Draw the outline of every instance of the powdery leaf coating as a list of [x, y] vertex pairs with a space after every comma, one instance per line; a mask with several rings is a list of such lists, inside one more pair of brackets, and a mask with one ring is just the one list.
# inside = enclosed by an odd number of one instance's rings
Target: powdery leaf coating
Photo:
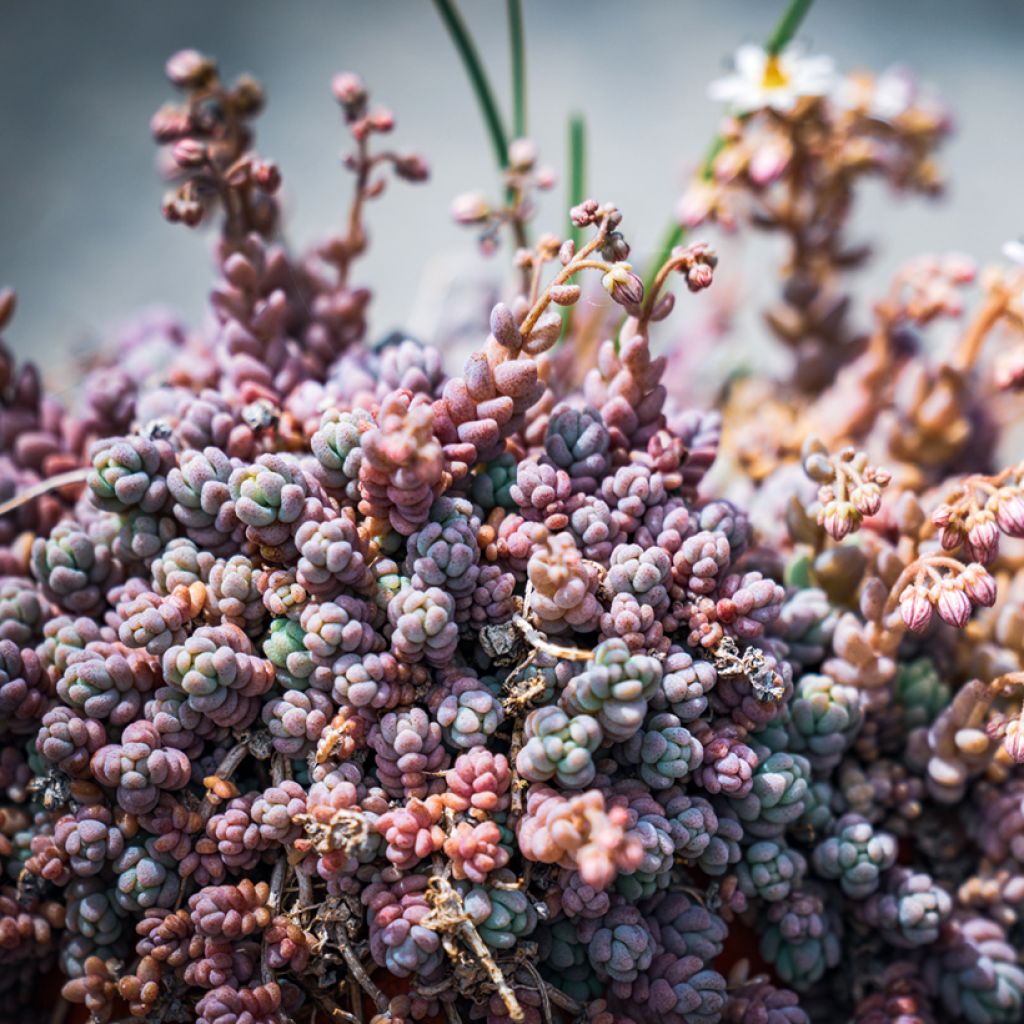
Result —
[[476, 927], [485, 943], [494, 950], [506, 950], [514, 948], [518, 939], [530, 935], [538, 924], [538, 915], [527, 895], [510, 884], [515, 880], [514, 873], [506, 869], [498, 869], [492, 873], [489, 885], [459, 886], [463, 893], [463, 905], [467, 914]]
[[838, 879], [842, 890], [853, 899], [864, 899], [876, 891], [880, 883], [881, 874], [895, 864], [898, 850], [895, 838], [886, 832], [875, 830], [871, 823], [857, 815], [847, 815], [840, 818], [834, 825], [836, 834], [826, 839], [813, 850], [812, 865], [816, 873], [825, 878]]
[[601, 919], [588, 944], [587, 950], [589, 958], [599, 976], [610, 982], [611, 991], [622, 998], [627, 998], [632, 990], [631, 983], [650, 966], [657, 948], [657, 943], [638, 908], [628, 905], [613, 908]]
[[756, 896], [770, 903], [785, 899], [801, 881], [806, 872], [806, 861], [799, 852], [775, 840], [761, 840], [747, 847], [737, 869], [740, 887], [748, 897]]
[[52, 615], [52, 611], [36, 586], [26, 579], [12, 576], [0, 578], [0, 640], [10, 640], [20, 647], [27, 647], [33, 639], [38, 639]]
[[350, 502], [358, 498], [357, 484], [362, 456], [361, 440], [364, 433], [376, 426], [372, 415], [364, 409], [355, 409], [349, 412], [329, 408], [324, 413], [319, 426], [310, 439], [311, 450], [318, 463], [317, 476], [325, 488], [341, 492]]
[[650, 969], [649, 994], [645, 1003], [659, 1019], [691, 1021], [695, 1024], [705, 1024], [721, 1019], [726, 1003], [726, 980], [718, 971], [705, 967], [702, 960], [694, 955], [678, 958], [673, 954], [667, 953], [658, 956]]
[[149, 513], [159, 512], [167, 506], [169, 495], [166, 475], [173, 462], [173, 450], [166, 441], [152, 440], [137, 434], [124, 437], [113, 437], [98, 441], [93, 446], [90, 453], [93, 469], [87, 481], [94, 503], [98, 508], [121, 513], [134, 509]]
[[533, 785], [528, 792], [526, 813], [516, 829], [522, 854], [529, 859], [577, 870], [584, 881], [600, 889], [608, 888], [619, 870], [635, 870], [644, 855], [639, 839], [631, 837], [623, 830], [629, 816], [625, 808], [617, 807], [606, 811], [604, 798], [599, 791], [593, 789], [567, 799], [544, 785]]
[[548, 423], [544, 442], [546, 455], [556, 467], [568, 472], [575, 493], [594, 494], [611, 465], [609, 456], [610, 436], [597, 410], [590, 406], [579, 409], [567, 406], [554, 409]]
[[679, 718], [671, 713], [659, 713], [649, 717], [639, 731], [622, 745], [621, 754], [626, 763], [637, 765], [641, 778], [654, 789], [666, 789], [677, 783], [685, 783], [703, 761], [704, 752], [703, 747], [682, 724]]
[[327, 695], [313, 689], [304, 692], [289, 690], [279, 698], [273, 698], [263, 705], [262, 720], [270, 732], [272, 746], [276, 750], [291, 757], [301, 756], [313, 748], [333, 716], [334, 707]]
[[1003, 927], [997, 922], [985, 917], [965, 917], [954, 922], [947, 947], [926, 964], [925, 979], [929, 991], [936, 995], [942, 1004], [971, 1023], [1008, 1021], [1019, 1015], [1024, 1002], [1024, 972], [1017, 963], [1016, 952]]
[[56, 706], [44, 714], [35, 742], [38, 753], [56, 767], [72, 776], [86, 776], [89, 770], [89, 761], [93, 753], [107, 743], [107, 732], [102, 722], [88, 718], [68, 707]]
[[753, 787], [753, 773], [758, 764], [758, 755], [739, 738], [739, 733], [729, 725], [720, 724], [715, 727], [703, 726], [696, 733], [704, 748], [703, 764], [695, 777], [696, 781], [712, 794], [722, 793], [739, 798], [745, 797]]
[[251, 642], [237, 626], [224, 625], [215, 627], [201, 626], [183, 643], [170, 648], [163, 657], [163, 668], [166, 681], [186, 695], [189, 706], [197, 712], [208, 716], [218, 725], [245, 728], [259, 713], [258, 697], [266, 693], [275, 682], [273, 663], [253, 655]]
[[752, 836], [778, 838], [804, 814], [811, 771], [809, 763], [801, 756], [781, 751], [772, 754], [759, 762], [752, 776], [750, 791], [745, 796], [732, 799], [730, 803], [743, 824], [746, 832]]
[[561, 703], [572, 713], [594, 715], [600, 724], [605, 738], [614, 742], [626, 742], [641, 728], [650, 701], [657, 692], [662, 679], [662, 663], [649, 655], [632, 654], [623, 640], [615, 638], [603, 642], [595, 650], [591, 666], [570, 682], [563, 693]]
[[598, 579], [594, 567], [584, 560], [568, 532], [549, 535], [545, 546], [537, 548], [529, 558], [527, 573], [533, 592], [530, 608], [550, 634], [570, 631], [589, 632], [597, 626], [601, 610], [596, 595]]
[[445, 739], [454, 747], [466, 749], [484, 745], [490, 736], [494, 734], [505, 718], [501, 704], [488, 689], [464, 687], [446, 696], [436, 708], [435, 715], [437, 721], [445, 732]]
[[509, 803], [509, 790], [511, 783], [511, 772], [506, 755], [493, 753], [481, 745], [458, 756], [446, 775], [447, 788], [442, 797], [446, 805], [456, 812], [470, 810], [480, 813], [488, 814], [506, 810]]
[[104, 869], [106, 862], [118, 858], [125, 848], [124, 834], [114, 823], [113, 815], [104, 806], [80, 808], [73, 816], [67, 816], [58, 821], [54, 829], [54, 843], [61, 851], [73, 872], [80, 877], [87, 877], [98, 874]]
[[383, 787], [394, 796], [423, 797], [438, 789], [440, 781], [430, 777], [447, 766], [448, 756], [441, 742], [441, 728], [420, 708], [412, 708], [404, 711], [386, 713], [371, 730], [367, 741], [377, 754], [377, 772]]
[[237, 988], [230, 986], [215, 987], [205, 994], [196, 1006], [197, 1024], [264, 1024], [271, 1024], [280, 1018], [281, 990], [278, 984], [274, 982], [250, 988]]
[[724, 920], [683, 893], [660, 894], [649, 902], [644, 909], [658, 923], [660, 944], [668, 951], [679, 957], [694, 955], [706, 963], [712, 962], [722, 951], [728, 928]]
[[389, 861], [401, 870], [407, 870], [442, 847], [446, 841], [445, 833], [438, 825], [442, 812], [442, 802], [435, 796], [424, 801], [414, 797], [403, 807], [397, 807], [378, 817], [374, 823], [374, 828], [383, 836], [386, 843], [385, 853]]
[[375, 962], [400, 978], [415, 973], [428, 976], [440, 965], [443, 954], [438, 933], [420, 924], [431, 910], [423, 894], [427, 883], [423, 876], [410, 875], [391, 886], [381, 883], [373, 883], [362, 892], [361, 901], [366, 906], [369, 925], [371, 954]]
[[32, 572], [49, 598], [71, 613], [90, 616], [96, 615], [104, 604], [102, 589], [119, 581], [120, 567], [108, 545], [91, 537], [89, 533], [74, 523], [62, 523], [55, 527], [47, 538], [39, 537], [32, 543], [31, 562]]
[[235, 512], [242, 523], [257, 530], [279, 523], [288, 524], [295, 522], [304, 510], [309, 485], [299, 465], [287, 456], [268, 453], [259, 457], [254, 465], [235, 467], [228, 481], [229, 491], [235, 505]]
[[517, 756], [516, 767], [521, 776], [531, 782], [545, 782], [554, 778], [560, 786], [570, 789], [583, 789], [592, 782], [596, 772], [592, 756], [602, 742], [603, 736], [598, 720], [587, 715], [578, 715], [571, 718], [560, 708], [551, 705], [530, 711], [524, 723], [525, 744]]
[[802, 677], [790, 707], [790, 731], [792, 748], [804, 752], [816, 769], [827, 771], [835, 767], [841, 759], [843, 751], [851, 744], [859, 731], [863, 720], [860, 693], [855, 688], [841, 685], [827, 676], [806, 674]]
[[442, 666], [449, 663], [458, 641], [458, 627], [454, 620], [455, 607], [453, 597], [439, 588], [433, 586], [423, 590], [408, 586], [394, 595], [387, 605], [388, 618], [393, 628], [391, 640], [393, 652], [398, 658], [411, 664], [425, 660], [431, 665]]
[[460, 822], [444, 842], [444, 852], [451, 860], [455, 879], [467, 879], [478, 884], [484, 883], [490, 873], [502, 868], [508, 863], [510, 855], [508, 849], [501, 844], [502, 831], [495, 822], [489, 821], [473, 825], [467, 822]]
[[37, 656], [31, 649], [20, 650], [12, 640], [0, 640], [0, 727], [15, 733], [35, 732], [36, 724], [49, 704], [48, 696], [51, 691], [47, 677]]
[[94, 777], [103, 785], [116, 789], [117, 803], [130, 814], [143, 814], [155, 807], [161, 791], [172, 791], [184, 788], [191, 778], [192, 766], [186, 755], [179, 750], [163, 747], [160, 735], [151, 722], [135, 721], [126, 727], [119, 742], [102, 747], [92, 755], [90, 766]]
[[935, 941], [942, 926], [952, 913], [953, 907], [951, 898], [945, 889], [925, 873], [897, 866], [887, 872], [883, 888], [858, 906], [858, 913], [867, 924], [880, 930], [888, 942], [900, 948], [910, 948], [929, 944]]
[[210, 552], [230, 552], [234, 536], [239, 530], [239, 523], [229, 486], [232, 475], [240, 466], [237, 460], [231, 458], [218, 448], [208, 447], [201, 450], [188, 449], [182, 452], [177, 464], [168, 472], [167, 485], [174, 502], [172, 511], [175, 518], [186, 530], [193, 542]]
[[516, 483], [510, 488], [510, 496], [522, 515], [529, 520], [541, 522], [550, 530], [562, 530], [568, 525], [570, 514], [577, 503], [572, 500], [574, 492], [572, 482], [568, 473], [548, 463], [525, 460], [518, 464]]
[[299, 551], [296, 573], [297, 582], [310, 594], [334, 594], [341, 585], [362, 589], [369, 585], [370, 576], [365, 557], [365, 549], [354, 524], [347, 516], [341, 515], [323, 522], [305, 521], [295, 531], [295, 544]]
[[261, 632], [266, 618], [266, 612], [258, 585], [258, 573], [251, 560], [243, 555], [234, 555], [226, 560], [219, 560], [209, 567], [207, 597], [210, 605], [224, 622], [237, 626], [251, 635]]
[[336, 660], [331, 668], [334, 676], [332, 694], [335, 702], [342, 706], [380, 709], [391, 708], [400, 702], [402, 694], [403, 667], [391, 654], [386, 652], [379, 654], [347, 654]]
[[810, 887], [799, 890], [786, 899], [769, 905], [765, 911], [766, 927], [763, 932], [760, 947], [762, 955], [771, 963], [782, 980], [800, 991], [805, 990], [822, 978], [826, 971], [838, 964], [841, 953], [841, 927], [837, 918], [827, 910], [818, 891]]
[[116, 875], [116, 898], [119, 905], [129, 912], [137, 912], [156, 907], [169, 908], [174, 905], [177, 898], [180, 881], [176, 874], [173, 862], [156, 852], [151, 839], [146, 844], [134, 843], [128, 846], [112, 865]]
[[359, 471], [360, 509], [365, 515], [388, 520], [392, 528], [407, 537], [427, 520], [431, 505], [440, 488], [445, 465], [434, 427], [435, 414], [430, 405], [413, 403], [409, 391], [393, 390], [382, 399], [376, 426], [363, 433], [361, 444], [363, 456]]

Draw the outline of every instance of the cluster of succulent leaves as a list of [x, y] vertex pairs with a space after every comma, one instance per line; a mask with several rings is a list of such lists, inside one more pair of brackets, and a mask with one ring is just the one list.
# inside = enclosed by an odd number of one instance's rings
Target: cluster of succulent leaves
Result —
[[[81, 466], [86, 484], [44, 492], [0, 516], [0, 949], [2, 1005], [17, 1007], [56, 969], [66, 998], [95, 1017], [256, 1024], [319, 1019], [550, 1021], [689, 1024], [916, 1019], [998, 1024], [1020, 1019], [1024, 984], [1016, 953], [1024, 840], [1024, 789], [1011, 763], [966, 771], [972, 799], [957, 805], [936, 766], [936, 722], [949, 710], [951, 645], [907, 639], [898, 651], [890, 705], [849, 677], [850, 594], [815, 581], [799, 546], [768, 546], [738, 504], [714, 495], [704, 478], [720, 447], [719, 415], [677, 407], [646, 335], [651, 318], [613, 207], [586, 201], [572, 215], [613, 299], [633, 317], [598, 353], [577, 387], [550, 303], [573, 306], [575, 245], [542, 242], [532, 256], [537, 273], [554, 263], [556, 283], [492, 310], [489, 335], [450, 376], [438, 349], [407, 338], [365, 342], [367, 292], [348, 283], [348, 264], [365, 242], [351, 232], [300, 258], [270, 239], [275, 171], [249, 155], [244, 121], [260, 103], [254, 82], [223, 88], [211, 63], [189, 52], [171, 59], [169, 74], [192, 102], [155, 123], [184, 177], [168, 216], [202, 220], [218, 182], [231, 208], [219, 246], [213, 329], [199, 334], [168, 318], [145, 318], [86, 379], [83, 409], [68, 412], [0, 348], [0, 500]], [[391, 127], [353, 76], [340, 76], [334, 89], [357, 142]], [[674, 257], [694, 291], [709, 284], [714, 258], [701, 246]], [[421, 179], [419, 158], [389, 158], [398, 177]]]

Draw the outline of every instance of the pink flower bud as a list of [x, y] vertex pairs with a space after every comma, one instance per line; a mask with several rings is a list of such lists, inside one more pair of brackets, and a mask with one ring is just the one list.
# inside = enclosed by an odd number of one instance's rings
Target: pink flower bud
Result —
[[252, 165], [253, 179], [258, 187], [267, 194], [274, 194], [281, 185], [281, 174], [276, 164], [271, 161], [259, 160]]
[[701, 263], [690, 268], [687, 274], [687, 283], [688, 287], [691, 292], [698, 292], [710, 286], [713, 280], [713, 270], [711, 266]]
[[953, 515], [953, 510], [951, 506], [947, 504], [938, 505], [932, 514], [932, 521], [935, 526], [940, 528], [948, 526], [952, 519]]
[[479, 224], [485, 221], [491, 212], [487, 199], [481, 192], [463, 193], [456, 197], [452, 204], [451, 211], [453, 219], [458, 223], [465, 225]]
[[848, 502], [835, 500], [827, 501], [818, 514], [818, 522], [834, 540], [839, 541], [859, 527], [861, 518], [856, 508]]
[[967, 532], [967, 543], [972, 556], [975, 560], [984, 564], [989, 564], [994, 561], [998, 553], [1000, 536], [996, 522], [983, 513], [983, 517], [974, 519]]
[[957, 578], [946, 577], [938, 585], [938, 595], [935, 601], [936, 611], [942, 620], [955, 628], [963, 628], [969, 619], [973, 610], [971, 601]]
[[908, 630], [917, 633], [923, 632], [930, 622], [933, 611], [927, 588], [919, 584], [912, 584], [906, 588], [900, 598], [899, 603], [901, 616]]
[[1024, 345], [1017, 345], [1012, 348], [999, 353], [996, 358], [993, 374], [994, 383], [999, 390], [1006, 391], [1024, 388]]
[[166, 143], [174, 141], [187, 133], [191, 126], [190, 119], [186, 113], [174, 107], [164, 107], [157, 111], [153, 116], [150, 122], [150, 131], [157, 143]]
[[717, 196], [717, 191], [710, 186], [702, 182], [695, 182], [687, 190], [680, 200], [677, 211], [678, 218], [684, 226], [690, 229], [698, 227], [709, 219], [714, 209]]
[[207, 159], [207, 151], [205, 145], [192, 138], [183, 138], [174, 144], [171, 152], [174, 162], [183, 169], [200, 167]]
[[1020, 718], [1010, 721], [1007, 725], [1003, 745], [1008, 754], [1016, 764], [1024, 764], [1024, 730]]
[[1024, 497], [1017, 488], [1010, 488], [1004, 487], [997, 492], [994, 498], [996, 523], [1001, 531], [1011, 537], [1024, 537]]
[[197, 88], [207, 83], [216, 73], [216, 65], [211, 59], [192, 49], [186, 49], [176, 53], [169, 58], [165, 65], [165, 72], [168, 78], [172, 83], [180, 88]]
[[959, 579], [971, 600], [977, 605], [984, 607], [991, 607], [995, 602], [997, 594], [996, 584], [994, 579], [984, 566], [976, 562], [968, 564], [960, 575]]
[[638, 310], [645, 294], [642, 280], [634, 273], [628, 263], [619, 262], [614, 264], [610, 270], [602, 277], [602, 284], [615, 302], [630, 311]]
[[346, 108], [353, 108], [365, 103], [367, 94], [364, 84], [359, 76], [350, 72], [344, 72], [335, 75], [332, 80], [331, 87], [336, 100]]
[[854, 488], [850, 495], [852, 503], [861, 516], [868, 517], [876, 515], [880, 509], [881, 501], [881, 487], [876, 483], [867, 482]]
[[749, 176], [754, 183], [763, 187], [772, 183], [782, 176], [789, 164], [791, 153], [789, 144], [767, 143], [757, 147], [750, 159], [748, 169]]
[[425, 160], [417, 154], [408, 154], [398, 157], [394, 162], [394, 170], [399, 177], [410, 182], [422, 182], [427, 180], [429, 176], [429, 167]]
[[585, 227], [595, 222], [600, 208], [596, 200], [591, 199], [587, 199], [570, 210], [570, 215], [571, 221], [575, 227]]
[[536, 162], [538, 154], [536, 145], [531, 140], [523, 138], [514, 140], [509, 144], [508, 155], [509, 165], [512, 170], [522, 172], [531, 170]]

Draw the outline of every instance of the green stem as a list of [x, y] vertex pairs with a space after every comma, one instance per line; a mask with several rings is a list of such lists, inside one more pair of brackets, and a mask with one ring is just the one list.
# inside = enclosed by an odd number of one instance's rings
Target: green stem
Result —
[[790, 0], [789, 4], [768, 40], [766, 45], [766, 49], [769, 55], [778, 55], [795, 36], [815, 0]]
[[[772, 32], [766, 44], [766, 51], [771, 55], [776, 55], [791, 41], [799, 29], [815, 0], [791, 0]], [[669, 257], [673, 248], [681, 243], [687, 232], [683, 226], [673, 223], [667, 231], [645, 278], [645, 287], [649, 288], [656, 277], [659, 269]], [[712, 176], [714, 160], [727, 144], [725, 138], [720, 134], [715, 136], [701, 164], [701, 174], [706, 180]]]
[[494, 95], [469, 32], [453, 0], [434, 0], [435, 6], [451, 37], [453, 43], [460, 56], [478, 101], [491, 141], [496, 161], [500, 171], [508, 167], [508, 139], [495, 101]]
[[701, 175], [705, 180], [709, 180], [713, 177], [714, 161], [726, 146], [726, 141], [723, 135], [717, 135], [713, 140], [706, 154], [701, 166]]
[[[570, 118], [569, 125], [568, 152], [569, 180], [569, 203], [570, 209], [580, 204], [585, 197], [586, 183], [586, 129], [584, 117], [579, 113], [574, 113]], [[578, 249], [583, 231], [570, 222], [570, 235]]]
[[666, 232], [654, 258], [650, 263], [644, 283], [646, 293], [652, 287], [659, 270], [670, 257], [672, 250], [684, 240], [686, 233], [685, 227], [679, 223], [673, 222]]
[[508, 25], [510, 46], [513, 102], [513, 134], [515, 138], [525, 138], [527, 130], [527, 116], [525, 50], [522, 5], [520, 0], [507, 0]]

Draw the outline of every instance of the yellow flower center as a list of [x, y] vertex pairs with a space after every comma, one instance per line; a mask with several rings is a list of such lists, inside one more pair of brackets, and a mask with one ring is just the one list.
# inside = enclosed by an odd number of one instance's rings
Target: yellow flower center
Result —
[[762, 81], [762, 87], [769, 90], [783, 88], [789, 84], [790, 79], [781, 66], [779, 55], [769, 55], [766, 61]]

